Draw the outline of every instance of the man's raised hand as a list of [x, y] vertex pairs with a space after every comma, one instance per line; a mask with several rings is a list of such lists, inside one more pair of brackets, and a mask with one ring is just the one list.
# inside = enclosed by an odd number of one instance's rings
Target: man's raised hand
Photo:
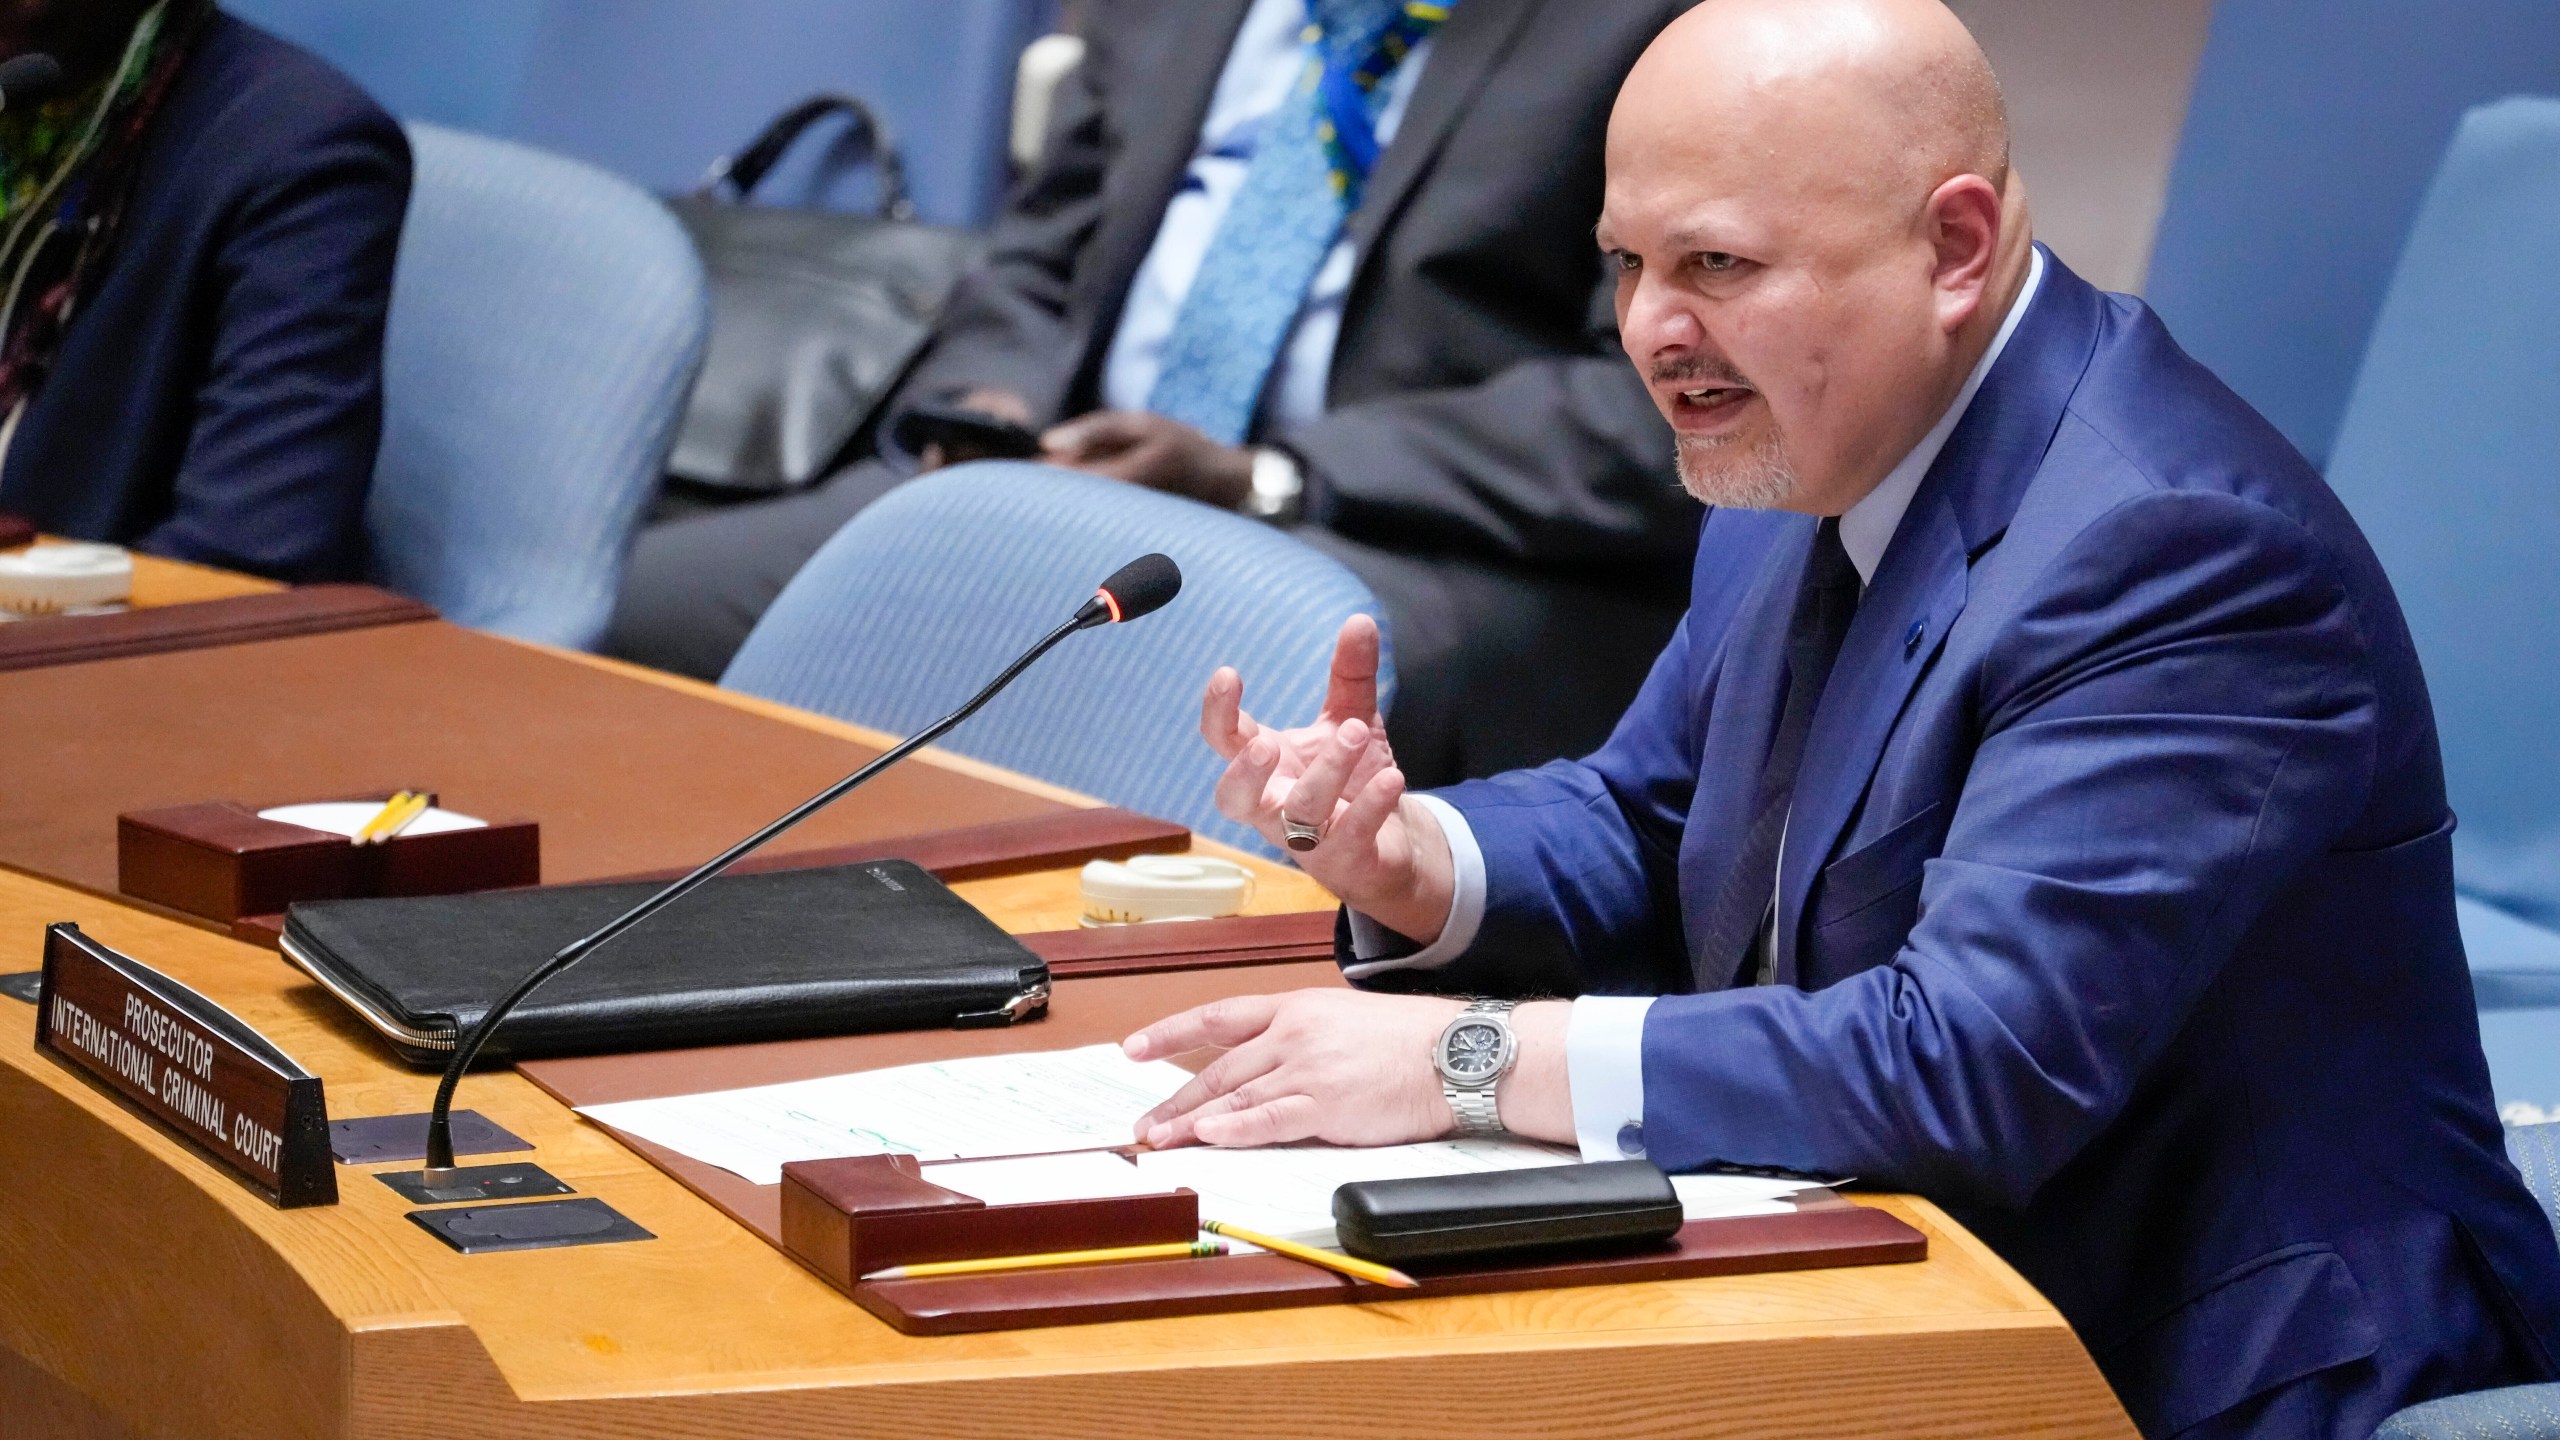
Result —
[[1447, 843], [1427, 809], [1409, 800], [1378, 712], [1379, 632], [1369, 616], [1354, 615], [1340, 631], [1324, 706], [1314, 724], [1286, 731], [1263, 727], [1242, 709], [1243, 681], [1234, 669], [1222, 668], [1210, 679], [1203, 701], [1202, 734], [1229, 766], [1216, 787], [1216, 803], [1223, 814], [1260, 832], [1275, 845], [1286, 845], [1286, 820], [1316, 826], [1323, 834], [1315, 848], [1292, 853], [1300, 867], [1361, 913], [1421, 943], [1435, 939], [1449, 912], [1454, 884]]

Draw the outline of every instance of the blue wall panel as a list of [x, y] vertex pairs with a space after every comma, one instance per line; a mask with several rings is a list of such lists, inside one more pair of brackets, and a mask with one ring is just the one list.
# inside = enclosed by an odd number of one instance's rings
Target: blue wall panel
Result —
[[2560, 94], [2560, 5], [2538, 0], [2219, 0], [2182, 139], [2145, 293], [2183, 344], [2262, 410], [2317, 462], [2324, 464], [2380, 303], [2420, 199], [2462, 112], [2475, 104], [2514, 93]]
[[548, 6], [540, 0], [438, 0], [430, 5], [407, 0], [227, 0], [223, 8], [293, 40], [333, 61], [397, 115], [476, 131], [501, 132], [518, 95]]
[[[1042, 0], [435, 0], [227, 0], [227, 8], [316, 50], [355, 77], [396, 113], [504, 136], [587, 159], [659, 191], [687, 188], [714, 157], [741, 144], [771, 115], [812, 91], [844, 90], [874, 103], [900, 138], [919, 211], [944, 223], [983, 224], [1001, 202], [1013, 63], [1053, 9]], [[868, 203], [869, 184], [802, 159], [771, 181], [765, 197], [783, 203]]]

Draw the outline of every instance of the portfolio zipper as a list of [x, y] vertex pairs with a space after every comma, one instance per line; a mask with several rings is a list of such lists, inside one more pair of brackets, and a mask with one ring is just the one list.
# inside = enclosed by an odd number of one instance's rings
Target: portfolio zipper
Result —
[[281, 939], [280, 948], [285, 956], [339, 1000], [359, 1014], [380, 1033], [394, 1040], [423, 1049], [450, 1051], [456, 1043], [452, 1030], [422, 1031], [396, 1020], [365, 999], [353, 993], [326, 970], [297, 948], [289, 934]]

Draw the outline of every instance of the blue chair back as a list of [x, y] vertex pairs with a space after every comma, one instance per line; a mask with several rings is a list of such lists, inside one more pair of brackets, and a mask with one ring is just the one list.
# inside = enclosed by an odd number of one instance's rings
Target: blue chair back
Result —
[[1273, 528], [1223, 511], [1108, 480], [1026, 464], [989, 463], [954, 467], [906, 483], [855, 516], [804, 566], [757, 625], [722, 680], [724, 686], [904, 735], [956, 708], [1021, 651], [1067, 617], [1113, 569], [1149, 550], [1169, 554], [1185, 574], [1181, 596], [1154, 616], [1077, 635], [944, 741], [949, 748], [1145, 813], [1183, 823], [1205, 837], [1270, 855], [1260, 837], [1216, 813], [1211, 792], [1223, 765], [1197, 734], [1201, 689], [1218, 665], [1235, 665], [1245, 677], [1247, 709], [1272, 724], [1308, 723], [1324, 697], [1335, 632], [1352, 613], [1380, 614], [1370, 591], [1339, 563]]
[[2433, 0], [2415, 9], [2401, 0], [2216, 0], [2144, 291], [2184, 346], [2276, 423], [2316, 463], [2326, 464], [2354, 375], [2413, 216], [2459, 117], [2468, 108], [2513, 93], [2560, 93], [2560, 29], [2548, 0]]
[[[346, 71], [396, 114], [514, 139], [592, 162], [660, 193], [689, 188], [713, 158], [742, 144], [779, 110], [812, 92], [847, 90], [877, 107], [901, 140], [913, 199], [923, 217], [949, 224], [983, 224], [1001, 203], [1015, 62], [1055, 15], [1055, 0], [438, 0], [225, 0], [229, 9], [314, 50]], [[771, 204], [867, 205], [873, 192], [854, 155], [826, 156], [815, 138], [759, 192]]]
[[2458, 826], [2455, 839], [2457, 906], [2496, 1101], [2511, 1119], [2560, 1117], [2560, 752], [2560, 633], [2550, 624], [2560, 601], [2560, 317], [2560, 101], [2513, 99], [2465, 115], [2423, 203], [2386, 296], [2341, 428], [2329, 475], [2390, 572], [2427, 672]]
[[2422, 205], [2351, 397], [2329, 476], [2389, 571], [2422, 657], [2442, 736], [2449, 788], [2458, 817], [2457, 866], [2464, 891], [2548, 928], [2560, 928], [2560, 358], [2560, 101], [2515, 98], [2467, 114]]
[[2560, 1121], [2509, 1128], [2506, 1138], [2509, 1155], [2554, 1231], [2555, 1241], [2560, 1241]]
[[597, 168], [516, 145], [419, 123], [409, 126], [416, 175], [393, 283], [384, 361], [385, 431], [366, 520], [380, 580], [434, 605], [456, 622], [555, 644], [584, 648], [602, 636], [637, 521], [657, 483], [707, 334], [707, 299], [700, 263], [683, 231], [651, 196]]

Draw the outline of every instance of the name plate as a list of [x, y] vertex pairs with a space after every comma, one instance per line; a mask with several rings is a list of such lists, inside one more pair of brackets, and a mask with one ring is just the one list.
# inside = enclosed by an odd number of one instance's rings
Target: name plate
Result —
[[86, 936], [72, 923], [47, 928], [38, 1002], [37, 1049], [118, 1096], [167, 1133], [187, 1143], [280, 1208], [334, 1204], [338, 1199], [322, 1083], [239, 1019], [185, 986]]

